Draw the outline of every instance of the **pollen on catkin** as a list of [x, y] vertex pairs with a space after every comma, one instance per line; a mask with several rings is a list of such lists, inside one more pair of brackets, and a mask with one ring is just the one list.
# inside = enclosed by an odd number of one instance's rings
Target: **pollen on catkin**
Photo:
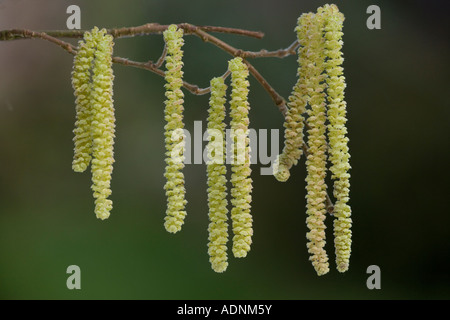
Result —
[[94, 63], [92, 73], [92, 87], [91, 98], [92, 118], [91, 122], [92, 154], [91, 168], [92, 174], [92, 190], [94, 191], [95, 205], [95, 212], [97, 217], [103, 220], [109, 217], [112, 206], [112, 201], [108, 198], [111, 193], [111, 177], [113, 169], [114, 157], [115, 120], [113, 100], [113, 83], [114, 77], [112, 67], [113, 37], [107, 34], [105, 29], [100, 30], [94, 29], [93, 34], [97, 41], [97, 47], [95, 51]]
[[309, 59], [307, 31], [307, 26], [299, 24], [295, 29], [300, 46], [298, 50], [298, 67], [297, 74], [298, 78], [289, 97], [288, 107], [284, 124], [285, 129], [284, 136], [285, 139], [283, 151], [277, 158], [274, 164], [274, 175], [277, 180], [281, 182], [287, 181], [290, 176], [290, 170], [292, 166], [297, 164], [302, 154], [302, 146], [304, 142], [303, 136], [304, 124], [305, 119], [303, 115], [305, 113], [308, 100], [308, 94], [306, 86], [306, 81], [310, 76], [310, 68], [308, 68]]
[[315, 14], [310, 13], [302, 15], [299, 19], [299, 24], [300, 28], [306, 27], [306, 41], [305, 46], [308, 52], [308, 61], [305, 67], [309, 69], [309, 76], [306, 80], [306, 87], [309, 97], [310, 110], [308, 108], [308, 117], [307, 122], [309, 126], [308, 133], [308, 143], [309, 153], [306, 160], [307, 174], [306, 180], [307, 184], [306, 188], [307, 192], [307, 225], [309, 229], [307, 236], [308, 242], [307, 246], [313, 266], [319, 276], [325, 274], [329, 271], [328, 257], [324, 247], [325, 245], [325, 231], [326, 227], [324, 222], [326, 215], [326, 186], [325, 182], [327, 157], [326, 154], [326, 113], [324, 76], [323, 73], [325, 66], [324, 41], [322, 36], [323, 24], [323, 15], [319, 12]]
[[209, 212], [209, 222], [208, 231], [209, 235], [208, 252], [212, 269], [216, 272], [220, 273], [225, 271], [228, 265], [227, 258], [228, 226], [227, 219], [228, 210], [227, 207], [226, 175], [225, 156], [226, 151], [225, 136], [225, 125], [224, 121], [225, 115], [225, 102], [226, 86], [222, 77], [218, 77], [211, 80], [210, 84], [211, 92], [208, 122], [207, 126], [208, 130], [209, 141], [207, 147], [209, 158], [207, 164], [208, 202]]
[[240, 56], [229, 61], [229, 69], [231, 73], [231, 81], [232, 89], [230, 105], [231, 127], [233, 141], [232, 146], [232, 172], [231, 179], [232, 185], [231, 194], [232, 198], [231, 201], [232, 205], [231, 214], [234, 237], [233, 238], [233, 253], [235, 257], [245, 257], [250, 249], [253, 232], [252, 226], [251, 203], [252, 180], [250, 176], [251, 172], [250, 163], [249, 130], [249, 120], [248, 115], [249, 111], [248, 94], [248, 89], [249, 83], [247, 79], [249, 72], [247, 67]]
[[330, 169], [334, 183], [334, 189], [333, 193], [336, 200], [334, 208], [334, 230], [336, 259], [337, 271], [344, 272], [348, 270], [351, 250], [351, 209], [348, 203], [349, 199], [350, 175], [348, 172], [350, 168], [349, 159], [350, 158], [348, 144], [346, 121], [346, 103], [344, 99], [345, 79], [342, 66], [343, 61], [342, 52], [342, 32], [344, 17], [335, 5], [328, 5], [323, 8], [327, 17], [324, 29], [325, 33], [325, 51], [328, 58], [326, 64], [328, 103], [328, 118], [329, 122], [328, 126], [329, 148], [331, 165]]
[[75, 55], [72, 74], [72, 85], [76, 99], [76, 119], [74, 133], [74, 155], [72, 165], [72, 169], [76, 172], [84, 172], [90, 163], [92, 153], [91, 118], [92, 114], [91, 105], [91, 76], [92, 64], [94, 57], [94, 52], [96, 45], [96, 38], [89, 32], [85, 32], [83, 40], [79, 41], [77, 54]]
[[165, 221], [164, 225], [166, 230], [171, 233], [175, 233], [181, 230], [186, 215], [185, 206], [187, 202], [185, 199], [184, 175], [182, 171], [184, 167], [184, 151], [185, 139], [183, 131], [184, 127], [183, 120], [183, 109], [184, 95], [181, 89], [183, 83], [182, 78], [183, 73], [182, 68], [183, 64], [182, 60], [183, 52], [181, 49], [184, 43], [182, 29], [178, 29], [176, 25], [171, 25], [163, 33], [167, 49], [165, 81], [166, 95], [165, 106], [165, 118], [166, 122], [165, 129], [166, 163], [166, 167], [164, 175], [166, 179], [165, 189], [167, 198], [167, 207]]

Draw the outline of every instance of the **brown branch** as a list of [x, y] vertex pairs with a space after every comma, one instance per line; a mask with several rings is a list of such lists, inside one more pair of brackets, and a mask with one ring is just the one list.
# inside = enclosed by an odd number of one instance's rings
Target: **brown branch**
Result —
[[25, 29], [14, 29], [8, 30], [0, 31], [0, 41], [20, 39], [39, 38], [56, 44], [72, 54], [76, 54], [76, 48], [71, 44], [58, 39], [55, 37], [44, 32], [38, 32]]
[[[205, 42], [210, 42], [224, 51], [235, 57], [242, 57], [248, 67], [249, 71], [269, 94], [277, 107], [285, 118], [287, 112], [286, 101], [265, 79], [250, 62], [245, 59], [250, 58], [275, 57], [282, 58], [295, 54], [299, 45], [298, 41], [294, 41], [291, 45], [286, 48], [273, 51], [262, 50], [255, 52], [238, 49], [210, 34], [207, 32], [215, 32], [228, 33], [258, 38], [262, 38], [264, 33], [239, 29], [207, 26], [197, 26], [186, 23], [182, 23], [177, 26], [183, 29], [186, 34], [192, 34], [197, 36]], [[56, 44], [73, 55], [77, 52], [75, 47], [71, 44], [63, 41], [57, 38], [81, 38], [85, 31], [81, 30], [45, 31], [38, 32], [24, 29], [13, 29], [0, 31], [0, 41], [4, 41], [31, 38], [40, 38]], [[168, 28], [169, 25], [162, 25], [155, 23], [151, 23], [136, 27], [113, 29], [108, 29], [107, 32], [117, 38], [131, 37], [135, 36], [153, 34], [159, 34]], [[112, 61], [117, 64], [134, 67], [150, 71], [160, 76], [165, 77], [165, 72], [160, 69], [166, 57], [167, 51], [165, 47], [160, 58], [154, 64], [152, 61], [144, 62], [138, 62], [119, 57], [113, 57]], [[183, 81], [183, 87], [193, 94], [198, 95], [206, 94], [210, 92], [210, 88], [200, 88], [196, 85]], [[333, 203], [327, 192], [326, 205], [329, 214], [333, 214], [334, 208]], [[307, 145], [303, 143], [302, 148], [306, 157], [310, 154]], [[230, 72], [228, 71], [222, 76], [224, 79], [229, 76]]]
[[[59, 46], [74, 56], [77, 52], [76, 48], [71, 44], [61, 40], [42, 32], [37, 32], [25, 29], [17, 29], [12, 30], [0, 31], [0, 40], [7, 40], [22, 39], [37, 38], [49, 41]], [[125, 65], [147, 70], [163, 77], [165, 77], [165, 72], [159, 69], [164, 60], [165, 54], [164, 51], [162, 55], [155, 64], [151, 61], [145, 62], [138, 62], [119, 57], [113, 57], [112, 61], [117, 64]], [[206, 94], [210, 92], [209, 88], [200, 88], [196, 85], [183, 81], [183, 87], [193, 94], [198, 95]]]
[[[139, 36], [154, 34], [160, 34], [167, 29], [170, 25], [161, 25], [157, 23], [150, 23], [135, 27], [130, 27], [107, 29], [107, 33], [110, 34], [116, 38], [121, 38]], [[233, 34], [256, 38], [261, 39], [265, 33], [254, 31], [232, 28], [209, 26], [195, 26], [185, 23], [177, 24], [178, 27], [183, 29], [188, 34], [192, 34], [193, 28], [198, 28], [207, 32], [213, 32]], [[57, 38], [82, 38], [84, 34], [87, 30], [46, 30], [38, 32]], [[30, 37], [22, 31], [25, 31], [21, 29], [13, 29], [7, 30], [0, 31], [0, 40], [14, 40], [28, 38]]]
[[201, 27], [200, 27], [203, 31], [208, 32], [226, 33], [239, 35], [261, 39], [264, 37], [264, 33], [256, 31], [251, 31], [239, 29], [231, 28], [220, 27], [210, 26], [203, 26]]
[[[239, 29], [207, 26], [206, 27], [198, 26], [186, 23], [182, 23], [177, 26], [183, 29], [186, 34], [193, 34], [199, 37], [206, 42], [210, 42], [216, 46], [234, 56], [239, 56], [243, 58], [250, 57], [284, 57], [294, 53], [298, 43], [294, 41], [288, 48], [270, 52], [266, 50], [262, 50], [258, 52], [245, 51], [238, 49], [204, 31], [215, 32], [230, 33], [260, 38], [263, 36], [263, 33]], [[0, 40], [12, 40], [28, 38], [41, 38], [55, 43], [72, 54], [76, 53], [75, 48], [70, 44], [55, 37], [70, 38], [74, 38], [81, 37], [85, 31], [79, 30], [70, 30], [56, 31], [36, 32], [24, 29], [0, 30]], [[108, 29], [107, 32], [117, 38], [148, 34], [156, 33], [160, 33], [167, 29], [169, 25], [162, 25], [155, 23], [151, 23], [140, 26], [114, 29]], [[285, 101], [251, 64], [245, 60], [250, 72], [269, 94], [283, 115], [287, 114]], [[133, 62], [123, 58], [116, 58], [112, 60], [116, 63], [137, 67], [151, 71], [159, 75], [164, 76], [164, 72], [159, 69], [163, 62], [165, 55], [165, 51], [156, 63], [151, 62], [145, 63]], [[209, 92], [207, 88], [201, 89], [197, 86], [185, 82], [184, 87], [194, 94], [205, 94]]]

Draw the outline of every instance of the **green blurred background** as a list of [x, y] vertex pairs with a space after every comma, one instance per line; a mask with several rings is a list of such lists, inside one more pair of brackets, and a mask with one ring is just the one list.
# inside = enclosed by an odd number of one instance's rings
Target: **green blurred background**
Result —
[[[164, 79], [152, 73], [115, 64], [115, 102], [117, 122], [116, 157], [112, 184], [114, 207], [109, 221], [95, 219], [89, 173], [78, 174], [71, 171], [73, 146], [74, 102], [70, 78], [73, 57], [56, 46], [41, 40], [0, 41], [0, 298], [7, 299], [450, 299], [450, 220], [448, 200], [448, 184], [450, 104], [448, 99], [449, 46], [444, 1], [373, 1], [347, 0], [335, 2], [346, 16], [344, 46], [352, 175], [353, 243], [350, 270], [342, 275], [336, 271], [332, 241], [332, 219], [326, 219], [331, 272], [318, 278], [309, 261], [306, 247], [304, 158], [294, 170], [288, 183], [279, 183], [271, 176], [260, 176], [258, 164], [253, 166], [254, 189], [253, 194], [254, 240], [251, 252], [246, 259], [236, 259], [230, 254], [228, 270], [222, 275], [211, 271], [207, 253], [207, 205], [205, 165], [187, 165], [185, 170], [188, 214], [182, 231], [174, 235], [164, 231], [163, 220], [165, 215], [163, 122]], [[293, 30], [301, 13], [315, 10], [327, 1], [267, 1], [248, 0], [206, 1], [118, 1], [2, 0], [0, 4], [0, 28], [66, 29], [67, 5], [76, 4], [81, 7], [82, 28], [135, 26], [150, 22], [224, 26], [263, 31], [266, 37], [260, 40], [231, 35], [217, 36], [244, 50], [277, 49], [286, 47], [296, 38]], [[202, 87], [208, 86], [209, 78], [224, 73], [229, 55], [193, 36], [188, 36], [184, 47], [185, 79]], [[284, 59], [270, 58], [251, 61], [281, 95], [287, 97], [296, 79], [296, 58], [292, 56]], [[251, 127], [257, 129], [282, 129], [283, 119], [267, 93], [251, 78]], [[115, 54], [139, 61], [157, 60], [164, 42], [159, 34], [143, 37], [116, 40]], [[186, 93], [185, 127], [192, 130], [194, 121], [206, 119], [208, 96], [196, 96]], [[372, 3], [381, 7], [382, 30], [368, 30], [366, 9]], [[81, 290], [68, 290], [66, 268], [74, 264], [81, 267]], [[381, 269], [381, 290], [367, 290], [368, 265], [378, 265]]]

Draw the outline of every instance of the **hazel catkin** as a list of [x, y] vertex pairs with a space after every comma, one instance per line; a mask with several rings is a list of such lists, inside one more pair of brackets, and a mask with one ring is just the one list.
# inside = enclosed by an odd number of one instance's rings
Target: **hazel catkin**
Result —
[[351, 209], [348, 204], [350, 183], [349, 181], [350, 175], [348, 172], [350, 170], [348, 141], [346, 123], [346, 103], [344, 99], [345, 79], [342, 66], [343, 61], [342, 50], [342, 32], [344, 17], [335, 5], [327, 5], [322, 8], [326, 17], [326, 21], [324, 29], [325, 45], [325, 52], [327, 57], [326, 68], [327, 79], [326, 77], [328, 100], [328, 118], [329, 122], [328, 127], [329, 149], [331, 165], [330, 169], [334, 183], [334, 188], [333, 193], [336, 200], [334, 208], [334, 229], [336, 261], [337, 269], [340, 273], [348, 270], [351, 250]]
[[79, 42], [78, 51], [74, 59], [74, 65], [72, 73], [72, 83], [76, 100], [76, 114], [77, 118], [74, 131], [75, 137], [74, 159], [72, 165], [73, 170], [77, 172], [84, 172], [91, 163], [93, 197], [95, 198], [95, 211], [97, 218], [104, 220], [109, 217], [113, 202], [108, 198], [112, 192], [110, 186], [114, 160], [113, 148], [115, 135], [115, 120], [113, 100], [113, 83], [114, 77], [112, 67], [113, 37], [107, 34], [105, 29], [100, 30], [96, 27], [89, 32], [85, 32], [83, 41]]
[[232, 148], [232, 172], [231, 179], [232, 185], [231, 194], [232, 198], [231, 201], [232, 205], [231, 214], [234, 235], [233, 240], [233, 253], [235, 257], [245, 257], [250, 250], [253, 232], [252, 226], [251, 203], [252, 180], [250, 176], [251, 172], [250, 163], [249, 130], [249, 120], [248, 115], [250, 107], [248, 101], [248, 89], [249, 83], [247, 79], [249, 72], [247, 67], [240, 56], [229, 61], [229, 69], [231, 73], [232, 80], [231, 81], [232, 89], [230, 105], [231, 127], [233, 143]]
[[183, 83], [182, 78], [183, 73], [182, 68], [183, 64], [182, 60], [183, 54], [181, 48], [184, 43], [183, 38], [183, 29], [178, 29], [176, 25], [171, 25], [163, 33], [164, 39], [167, 47], [166, 68], [165, 78], [166, 82], [165, 118], [166, 122], [165, 129], [166, 160], [166, 167], [164, 175], [166, 179], [165, 189], [167, 198], [167, 207], [165, 221], [164, 225], [166, 230], [171, 233], [175, 233], [181, 230], [186, 215], [185, 206], [187, 202], [185, 198], [184, 175], [182, 170], [184, 167], [184, 151], [185, 139], [183, 131], [184, 127], [183, 118], [183, 109], [184, 95], [181, 89]]
[[227, 205], [226, 177], [225, 154], [226, 150], [225, 139], [225, 125], [224, 121], [225, 117], [225, 96], [227, 87], [222, 77], [212, 79], [210, 84], [211, 90], [209, 113], [207, 126], [209, 141], [207, 147], [209, 158], [207, 164], [207, 172], [209, 219], [208, 233], [209, 235], [208, 251], [212, 268], [216, 272], [224, 272], [228, 267], [227, 256], [228, 228], [227, 217], [228, 212]]

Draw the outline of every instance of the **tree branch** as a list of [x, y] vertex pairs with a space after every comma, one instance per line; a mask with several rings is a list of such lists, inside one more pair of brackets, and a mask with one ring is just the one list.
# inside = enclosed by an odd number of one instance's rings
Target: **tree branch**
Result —
[[[211, 35], [207, 32], [215, 32], [228, 33], [258, 38], [262, 38], [264, 34], [260, 32], [250, 31], [241, 29], [207, 26], [197, 26], [186, 23], [182, 23], [177, 26], [183, 29], [186, 34], [192, 34], [197, 36], [206, 42], [210, 42], [216, 46], [234, 56], [239, 56], [243, 58], [272, 57], [277, 57], [282, 58], [294, 54], [299, 42], [296, 41], [287, 48], [274, 51], [268, 51], [264, 49], [258, 52], [245, 51], [238, 49]], [[70, 53], [75, 55], [76, 51], [74, 46], [57, 38], [81, 38], [86, 30], [66, 30], [46, 31], [38, 32], [25, 29], [12, 29], [0, 31], [0, 41], [14, 40], [32, 38], [40, 38], [55, 43]], [[107, 32], [117, 38], [130, 37], [139, 35], [158, 34], [167, 29], [169, 25], [161, 25], [157, 23], [149, 23], [141, 26], [112, 29], [108, 29]], [[269, 94], [277, 107], [285, 115], [287, 110], [285, 101], [251, 64], [245, 60], [250, 72]], [[146, 63], [137, 62], [118, 57], [113, 57], [113, 62], [124, 65], [136, 67], [148, 70], [164, 77], [165, 73], [160, 68], [164, 60], [166, 54], [165, 49], [156, 63], [149, 61]], [[192, 93], [198, 95], [205, 94], [209, 92], [208, 88], [201, 89], [197, 86], [184, 82], [183, 86]]]
[[[242, 57], [248, 67], [249, 71], [268, 93], [285, 118], [287, 111], [286, 101], [266, 80], [247, 59], [250, 58], [263, 58], [270, 57], [283, 58], [291, 55], [295, 55], [300, 43], [295, 40], [288, 48], [271, 51], [264, 49], [255, 52], [238, 49], [210, 34], [208, 32], [226, 33], [239, 35], [261, 39], [265, 35], [261, 32], [251, 31], [247, 30], [232, 28], [209, 26], [197, 26], [186, 23], [177, 24], [179, 28], [183, 29], [185, 34], [198, 36], [205, 42], [209, 42], [226, 52], [235, 57]], [[0, 30], [0, 41], [5, 41], [22, 39], [39, 38], [53, 43], [59, 46], [74, 56], [77, 51], [75, 46], [57, 38], [82, 38], [86, 30], [64, 30], [34, 31], [23, 29]], [[141, 26], [111, 29], [107, 29], [107, 33], [111, 34], [115, 38], [122, 38], [155, 34], [160, 34], [167, 29], [170, 25], [161, 25], [157, 23], [148, 23]], [[150, 71], [160, 76], [165, 77], [165, 72], [160, 69], [165, 59], [167, 50], [165, 46], [160, 58], [155, 63], [151, 61], [143, 62], [138, 62], [119, 57], [113, 57], [112, 61], [117, 64], [134, 67]], [[210, 88], [200, 88], [199, 86], [183, 81], [183, 87], [193, 94], [198, 95], [206, 94], [210, 92]], [[327, 192], [326, 205], [329, 214], [333, 214], [334, 208], [333, 203]], [[309, 152], [307, 145], [303, 143], [302, 148], [306, 158]], [[225, 79], [231, 74], [228, 70], [221, 76]]]
[[[161, 25], [157, 23], [150, 23], [135, 27], [128, 27], [107, 29], [107, 33], [112, 35], [115, 39], [120, 38], [148, 35], [153, 34], [160, 34], [167, 29], [170, 25]], [[264, 33], [260, 32], [233, 28], [209, 26], [195, 26], [185, 23], [176, 25], [184, 30], [186, 34], [192, 34], [194, 29], [198, 28], [207, 32], [212, 32], [234, 34], [260, 39], [264, 37]], [[46, 30], [38, 32], [57, 38], [82, 38], [85, 32], [90, 30]], [[28, 34], [26, 33], [24, 29], [12, 29], [10, 30], [6, 30], [0, 31], [0, 40], [4, 41], [7, 40], [13, 40], [29, 38]]]
[[61, 47], [67, 51], [72, 54], [76, 54], [76, 48], [71, 44], [58, 39], [55, 37], [44, 32], [38, 32], [25, 29], [12, 29], [10, 30], [6, 30], [0, 31], [0, 41], [5, 41], [21, 39], [38, 38], [54, 43]]

